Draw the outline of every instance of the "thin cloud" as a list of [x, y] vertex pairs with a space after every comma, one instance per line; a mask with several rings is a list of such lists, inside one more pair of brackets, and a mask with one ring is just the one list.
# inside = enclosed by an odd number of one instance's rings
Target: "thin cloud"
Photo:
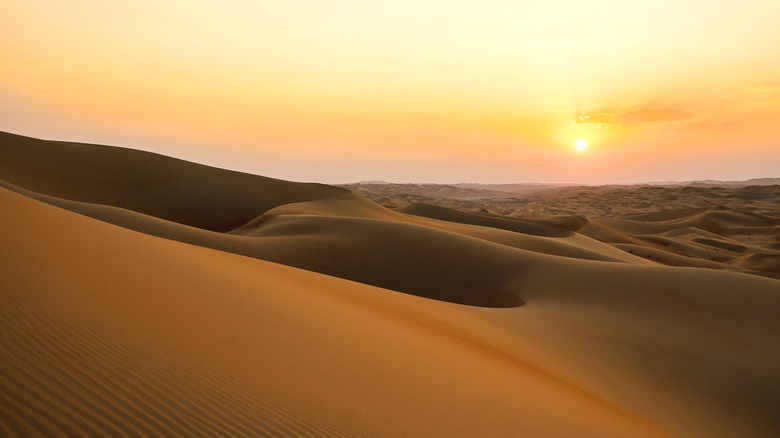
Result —
[[673, 122], [687, 120], [693, 118], [694, 114], [688, 111], [672, 109], [652, 109], [644, 108], [613, 115], [600, 113], [586, 116], [581, 116], [574, 120], [574, 123], [586, 123], [606, 125], [633, 126], [652, 123]]
[[613, 117], [609, 115], [605, 114], [595, 114], [588, 116], [581, 116], [574, 120], [574, 123], [578, 123], [607, 124], [618, 124], [617, 120]]

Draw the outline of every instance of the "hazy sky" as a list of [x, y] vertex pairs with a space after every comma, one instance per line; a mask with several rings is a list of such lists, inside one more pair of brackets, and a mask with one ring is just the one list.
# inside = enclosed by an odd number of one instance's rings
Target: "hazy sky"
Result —
[[[43, 0], [39, 1], [3, 1], [0, 34], [0, 130], [36, 137], [119, 145], [153, 151], [203, 163], [285, 179], [328, 182], [383, 180], [402, 182], [570, 182], [596, 183], [702, 179], [742, 179], [780, 175], [780, 7], [778, 0], [515, 1], [371, 1], [178, 1]], [[573, 143], [581, 137], [589, 146], [578, 152]]]

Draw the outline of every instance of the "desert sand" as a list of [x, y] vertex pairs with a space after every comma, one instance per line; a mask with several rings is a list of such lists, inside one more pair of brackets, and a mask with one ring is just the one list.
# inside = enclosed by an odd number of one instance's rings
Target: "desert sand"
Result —
[[737, 187], [544, 187], [502, 197], [469, 194], [468, 207], [444, 196], [441, 202], [416, 203], [385, 188], [379, 200], [340, 187], [288, 182], [219, 169], [131, 149], [39, 140], [0, 132], [0, 322], [0, 430], [7, 436], [508, 436], [777, 436], [780, 432], [780, 214], [777, 185]]

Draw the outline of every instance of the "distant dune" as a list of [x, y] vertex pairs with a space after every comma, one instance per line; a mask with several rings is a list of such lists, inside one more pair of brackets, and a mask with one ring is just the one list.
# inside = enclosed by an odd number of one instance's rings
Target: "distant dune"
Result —
[[[417, 185], [410, 194], [408, 186], [395, 184], [356, 186], [355, 190], [393, 210], [431, 218], [533, 234], [528, 227], [551, 226], [553, 230], [570, 230], [654, 262], [672, 266], [704, 267], [748, 272], [780, 279], [780, 272], [775, 267], [780, 261], [780, 185], [768, 184], [777, 179], [765, 178], [760, 180], [750, 180], [742, 184], [727, 182], [719, 186], [679, 186], [663, 187], [642, 185], [632, 186], [567, 186], [532, 189], [532, 184], [510, 196], [495, 196], [495, 192], [482, 190], [475, 184], [470, 185], [471, 196], [463, 197], [444, 186], [434, 185]], [[752, 185], [746, 184], [752, 182], [768, 183]], [[747, 260], [763, 260], [755, 264]]]
[[780, 380], [780, 231], [780, 186], [690, 187], [546, 187], [520, 194], [476, 187], [395, 187], [379, 184], [370, 192], [313, 184], [294, 183], [218, 169], [132, 149], [47, 141], [0, 133], [0, 308], [2, 361], [0, 365], [0, 430], [8, 436], [139, 436], [162, 435], [247, 436], [773, 436], [780, 434]]

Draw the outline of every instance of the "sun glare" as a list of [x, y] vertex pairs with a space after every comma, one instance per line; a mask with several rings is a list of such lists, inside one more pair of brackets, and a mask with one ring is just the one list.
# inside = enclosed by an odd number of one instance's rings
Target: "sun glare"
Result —
[[577, 139], [574, 144], [576, 150], [580, 151], [584, 150], [587, 146], [587, 141], [584, 139]]

